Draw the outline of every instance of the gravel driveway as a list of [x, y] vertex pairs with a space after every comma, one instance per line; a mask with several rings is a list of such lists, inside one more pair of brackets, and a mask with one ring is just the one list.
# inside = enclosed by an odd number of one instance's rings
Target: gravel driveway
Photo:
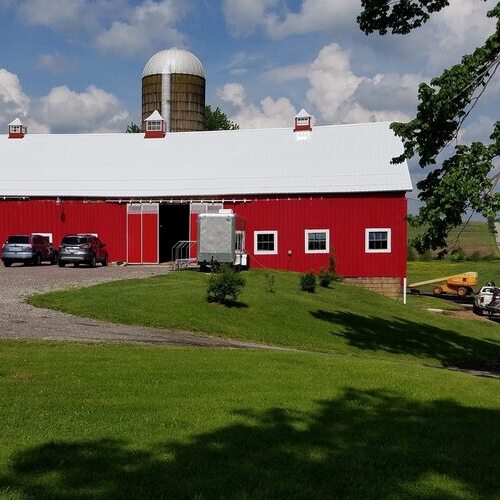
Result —
[[51, 310], [35, 308], [25, 302], [25, 298], [32, 293], [64, 288], [68, 286], [83, 286], [123, 279], [144, 278], [169, 273], [168, 267], [160, 266], [130, 266], [122, 267], [116, 266], [89, 268], [58, 267], [46, 264], [38, 267], [14, 266], [8, 269], [0, 265], [0, 339], [35, 339], [104, 342], [144, 343], [165, 345], [240, 348], [273, 348], [268, 346], [231, 340], [181, 331], [172, 331], [149, 328], [115, 324], [79, 317]]

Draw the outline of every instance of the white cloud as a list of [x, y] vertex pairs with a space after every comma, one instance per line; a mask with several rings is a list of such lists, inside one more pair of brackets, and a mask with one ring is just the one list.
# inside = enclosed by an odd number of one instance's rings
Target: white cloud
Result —
[[94, 86], [90, 86], [83, 92], [76, 92], [65, 86], [55, 87], [47, 95], [37, 99], [32, 99], [24, 93], [18, 76], [0, 68], [0, 126], [4, 128], [0, 133], [6, 133], [6, 124], [19, 116], [26, 122], [30, 133], [39, 133], [120, 132], [124, 131], [131, 117], [116, 96]]
[[69, 68], [70, 64], [69, 60], [61, 54], [57, 52], [50, 54], [43, 54], [38, 57], [38, 67], [53, 73], [60, 73], [64, 71]]
[[259, 106], [249, 102], [243, 85], [236, 83], [228, 83], [223, 88], [218, 90], [218, 97], [223, 101], [235, 108], [235, 112], [230, 119], [239, 124], [240, 128], [267, 128], [291, 126], [293, 122], [293, 118], [296, 113], [296, 111], [289, 99], [282, 97], [275, 100], [270, 97], [262, 99]]
[[267, 34], [273, 38], [282, 38], [293, 35], [315, 32], [330, 32], [348, 28], [349, 29], [355, 27], [356, 17], [360, 10], [359, 2], [351, 0], [303, 0], [299, 12], [287, 12], [284, 16], [280, 16], [276, 13], [269, 13], [263, 20]]
[[[28, 111], [30, 103], [30, 99], [24, 92], [18, 77], [14, 74], [4, 69], [0, 68], [0, 122], [5, 124], [4, 126], [18, 116], [25, 117]], [[5, 127], [0, 133], [5, 133]]]
[[310, 67], [309, 64], [300, 64], [296, 64], [283, 66], [271, 69], [263, 73], [259, 78], [264, 81], [275, 84], [280, 84], [305, 79], [307, 79]]
[[180, 2], [173, 0], [163, 0], [159, 2], [147, 0], [134, 8], [127, 20], [123, 21], [114, 21], [109, 29], [103, 31], [96, 37], [96, 46], [107, 51], [115, 51], [125, 55], [132, 56], [150, 49], [156, 43], [162, 43], [184, 45], [184, 35], [176, 29], [175, 25], [183, 15], [185, 11]]
[[404, 121], [408, 119], [408, 111], [412, 109], [416, 103], [418, 83], [424, 78], [420, 75], [410, 74], [399, 75], [395, 74], [378, 74], [372, 77], [356, 75], [351, 67], [349, 53], [336, 43], [323, 47], [311, 65], [308, 77], [310, 85], [307, 95], [308, 100], [318, 112], [324, 123], [352, 123], [370, 121], [388, 121], [397, 120]]
[[266, 13], [269, 9], [278, 5], [279, 0], [224, 0], [223, 5], [223, 11], [226, 22], [232, 34], [238, 36], [245, 36], [255, 31], [262, 23]]
[[124, 131], [130, 117], [116, 96], [94, 86], [90, 86], [83, 92], [79, 93], [71, 90], [66, 86], [52, 88], [49, 94], [33, 102], [31, 114], [35, 120], [48, 126], [51, 131], [56, 133], [65, 132], [69, 133], [88, 132], [103, 132]]

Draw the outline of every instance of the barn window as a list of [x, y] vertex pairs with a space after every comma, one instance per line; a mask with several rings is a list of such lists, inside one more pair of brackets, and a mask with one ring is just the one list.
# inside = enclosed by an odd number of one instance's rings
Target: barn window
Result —
[[391, 252], [391, 229], [387, 228], [367, 228], [365, 232], [365, 251], [368, 253], [387, 253]]
[[329, 253], [329, 229], [316, 229], [314, 230], [305, 230], [305, 253]]
[[277, 231], [254, 231], [254, 254], [277, 254], [278, 250], [277, 239]]
[[163, 129], [163, 122], [161, 121], [148, 121], [147, 124], [147, 130], [150, 131], [162, 131]]

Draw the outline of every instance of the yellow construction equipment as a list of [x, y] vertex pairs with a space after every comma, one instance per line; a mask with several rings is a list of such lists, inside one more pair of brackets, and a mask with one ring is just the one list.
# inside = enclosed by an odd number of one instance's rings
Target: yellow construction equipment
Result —
[[437, 296], [443, 293], [456, 294], [461, 297], [464, 297], [473, 293], [473, 288], [471, 288], [477, 284], [477, 272], [465, 272], [465, 273], [442, 277], [420, 282], [414, 283], [408, 285], [411, 293], [420, 293], [417, 287], [439, 283], [439, 285], [434, 286], [432, 290], [433, 295]]

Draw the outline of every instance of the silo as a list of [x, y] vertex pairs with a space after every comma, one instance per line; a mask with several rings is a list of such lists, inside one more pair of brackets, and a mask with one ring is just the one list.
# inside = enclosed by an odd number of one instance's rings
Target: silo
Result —
[[155, 109], [159, 111], [167, 123], [167, 131], [174, 132], [204, 130], [205, 106], [205, 72], [202, 64], [196, 56], [187, 50], [178, 48], [172, 48], [158, 52], [152, 56], [145, 65], [142, 76], [142, 118], [143, 122]]

